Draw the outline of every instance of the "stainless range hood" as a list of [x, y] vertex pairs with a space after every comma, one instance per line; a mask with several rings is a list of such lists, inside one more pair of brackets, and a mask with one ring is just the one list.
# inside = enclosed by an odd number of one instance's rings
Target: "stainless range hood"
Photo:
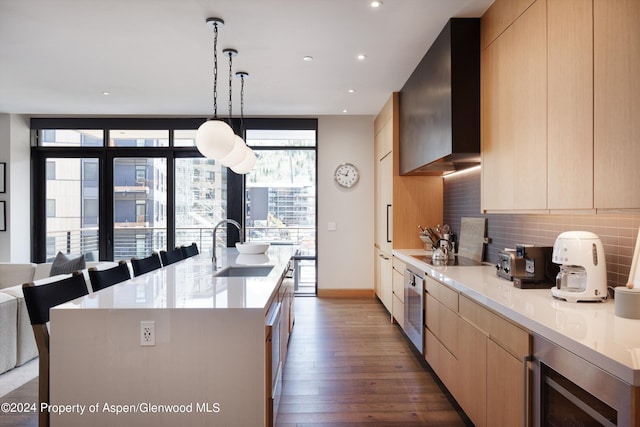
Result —
[[400, 136], [400, 175], [438, 175], [480, 165], [480, 18], [451, 18], [403, 87], [399, 94]]

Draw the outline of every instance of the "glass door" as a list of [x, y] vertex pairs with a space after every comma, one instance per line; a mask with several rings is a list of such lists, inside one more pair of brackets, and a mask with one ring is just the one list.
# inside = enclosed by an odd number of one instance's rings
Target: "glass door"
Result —
[[99, 206], [99, 158], [57, 158], [53, 157], [46, 159], [45, 209], [46, 213], [46, 260], [51, 262], [58, 252], [62, 252], [71, 258], [84, 254], [87, 261], [97, 261], [99, 248], [98, 228]]
[[296, 285], [295, 290], [297, 294], [316, 294], [316, 207], [317, 203], [316, 166], [316, 130], [246, 130], [247, 144], [252, 147], [258, 159], [253, 170], [246, 176], [245, 187], [245, 233], [248, 241], [266, 241], [272, 244], [287, 245], [296, 245], [299, 250], [296, 259]]

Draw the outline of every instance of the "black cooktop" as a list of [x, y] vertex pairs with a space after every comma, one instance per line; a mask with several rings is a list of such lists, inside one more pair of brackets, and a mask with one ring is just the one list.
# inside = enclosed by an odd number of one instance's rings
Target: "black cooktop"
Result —
[[481, 266], [483, 263], [468, 258], [456, 255], [454, 259], [450, 259], [445, 261], [436, 261], [434, 262], [431, 256], [417, 255], [413, 255], [413, 257], [421, 261], [431, 265], [438, 266]]

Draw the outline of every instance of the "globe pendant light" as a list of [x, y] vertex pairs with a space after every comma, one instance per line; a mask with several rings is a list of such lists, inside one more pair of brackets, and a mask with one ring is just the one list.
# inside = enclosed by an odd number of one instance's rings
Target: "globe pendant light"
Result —
[[[243, 155], [242, 160], [235, 165], [231, 167], [232, 171], [238, 174], [245, 174], [251, 171], [255, 165], [257, 159], [252, 149], [245, 144], [243, 148]], [[249, 76], [247, 72], [242, 71], [235, 74], [241, 79], [241, 105], [240, 109], [241, 131], [245, 130], [244, 129], [244, 79]]]
[[[247, 148], [243, 139], [236, 134], [234, 140], [234, 145], [230, 153], [220, 160], [223, 165], [227, 167], [232, 167], [238, 165], [245, 157]], [[232, 116], [232, 58], [237, 55], [238, 52], [234, 49], [224, 49], [223, 52], [228, 55], [229, 59], [229, 99], [228, 103], [229, 115], [229, 121], [231, 124]]]
[[235, 143], [235, 135], [231, 127], [225, 122], [218, 120], [217, 115], [217, 49], [218, 27], [224, 25], [224, 21], [219, 18], [207, 18], [206, 23], [214, 27], [214, 83], [213, 87], [214, 109], [214, 117], [206, 121], [198, 128], [195, 139], [197, 149], [206, 157], [219, 160], [229, 154], [233, 148]]
[[235, 166], [231, 167], [232, 171], [238, 174], [245, 174], [251, 171], [254, 167], [256, 163], [257, 159], [255, 153], [248, 147], [246, 147], [244, 159], [240, 163]]

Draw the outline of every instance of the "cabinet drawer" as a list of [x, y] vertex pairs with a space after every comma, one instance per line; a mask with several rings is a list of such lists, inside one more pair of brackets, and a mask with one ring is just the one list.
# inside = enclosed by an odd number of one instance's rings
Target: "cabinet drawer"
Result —
[[406, 263], [394, 256], [393, 259], [393, 268], [403, 275], [406, 268]]
[[437, 339], [454, 355], [457, 353], [458, 341], [458, 315], [427, 293], [426, 300], [426, 326]]
[[394, 268], [393, 270], [392, 283], [393, 292], [394, 296], [398, 298], [402, 302], [404, 303], [404, 275], [402, 274]]
[[490, 321], [489, 326], [489, 335], [491, 339], [513, 355], [520, 361], [523, 357], [531, 354], [531, 339], [530, 335], [527, 331], [497, 315], [489, 312]]
[[487, 335], [490, 333], [490, 312], [484, 307], [468, 298], [466, 295], [460, 295], [459, 300], [459, 315]]
[[392, 301], [392, 309], [393, 317], [404, 330], [404, 304], [394, 293]]
[[440, 379], [450, 391], [456, 388], [457, 378], [457, 360], [440, 342], [429, 330], [425, 328], [425, 359]]
[[427, 292], [431, 294], [433, 298], [437, 299], [439, 301], [445, 306], [451, 310], [457, 313], [458, 311], [458, 293], [454, 290], [439, 282], [429, 277], [425, 277], [426, 286]]

